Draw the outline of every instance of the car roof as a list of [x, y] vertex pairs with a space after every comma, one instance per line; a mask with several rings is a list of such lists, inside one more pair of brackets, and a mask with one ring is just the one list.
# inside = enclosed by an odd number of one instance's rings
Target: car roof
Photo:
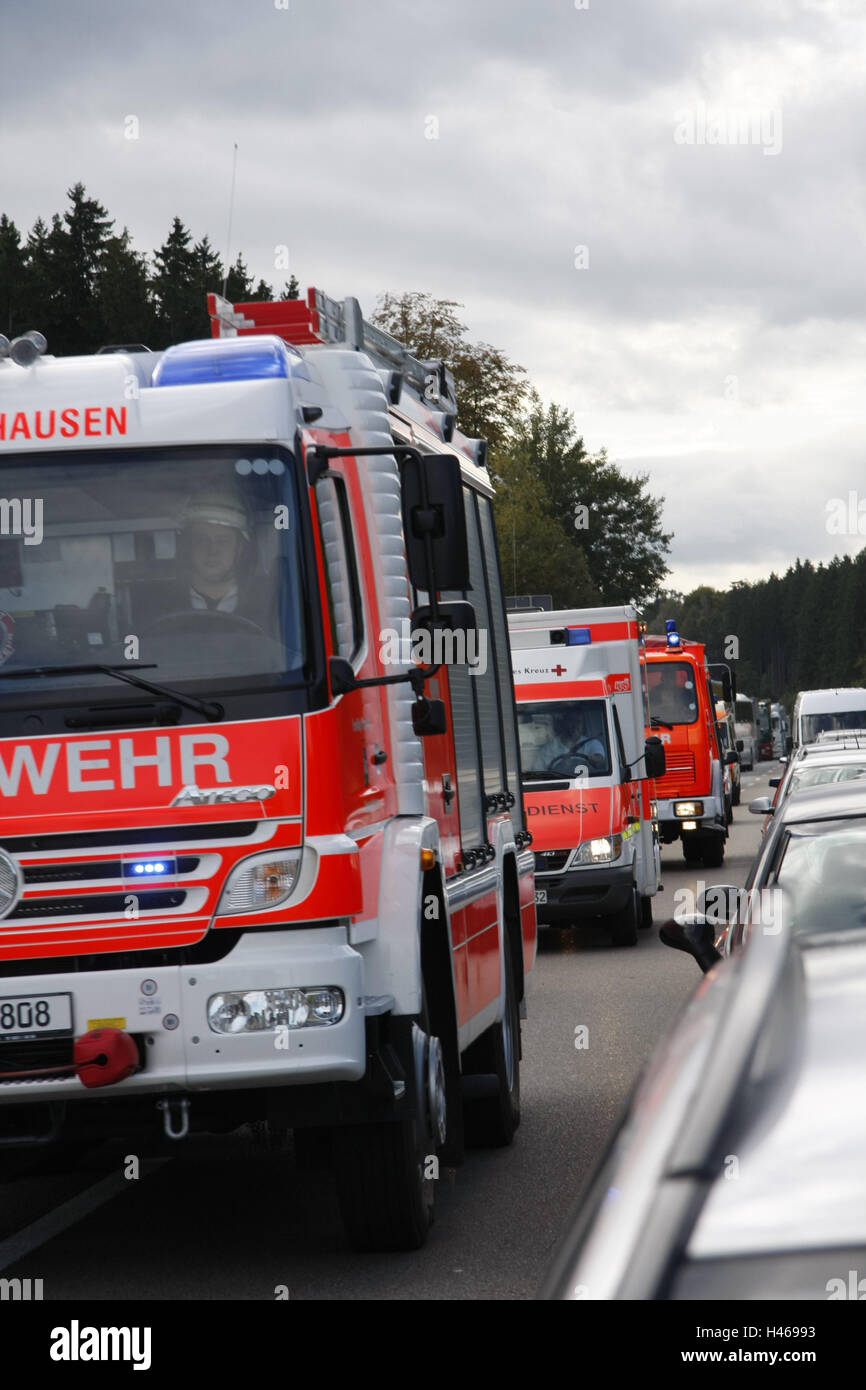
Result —
[[800, 951], [803, 973], [803, 1016], [800, 1022], [800, 1050], [787, 1086], [777, 1088], [774, 1105], [736, 1141], [739, 1164], [736, 1182], [716, 1179], [689, 1238], [688, 1256], [701, 1258], [860, 1244], [866, 1237], [866, 1165], [862, 1162], [866, 1135], [866, 1107], [855, 1103], [866, 1082], [866, 1032], [862, 1002], [866, 986], [866, 939], [861, 933], [841, 943], [811, 939]]
[[799, 768], [804, 762], [811, 766], [834, 766], [862, 762], [866, 756], [866, 739], [855, 747], [844, 745], [808, 745], [800, 751], [797, 757], [792, 759], [790, 764], [791, 768]]
[[786, 800], [782, 809], [777, 812], [777, 818], [785, 823], [866, 816], [866, 783], [849, 782], [828, 784], [795, 790]]

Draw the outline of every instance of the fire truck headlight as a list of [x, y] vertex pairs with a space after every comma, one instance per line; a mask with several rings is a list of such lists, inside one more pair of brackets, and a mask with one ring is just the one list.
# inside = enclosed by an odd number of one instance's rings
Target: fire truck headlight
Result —
[[297, 883], [301, 865], [301, 849], [295, 849], [245, 859], [232, 870], [224, 887], [217, 910], [220, 915], [263, 910], [277, 907], [289, 899]]
[[699, 817], [704, 813], [704, 805], [703, 801], [679, 801], [674, 803], [673, 811], [675, 816], [688, 818]]
[[610, 836], [596, 838], [581, 843], [577, 850], [573, 861], [575, 865], [587, 865], [611, 862], [619, 857], [622, 851], [622, 836], [618, 834]]
[[213, 1031], [224, 1034], [264, 1032], [334, 1024], [342, 1019], [345, 1007], [345, 998], [342, 990], [335, 987], [317, 986], [306, 988], [281, 988], [245, 991], [235, 991], [214, 995], [208, 1001], [207, 1010], [208, 1024]]

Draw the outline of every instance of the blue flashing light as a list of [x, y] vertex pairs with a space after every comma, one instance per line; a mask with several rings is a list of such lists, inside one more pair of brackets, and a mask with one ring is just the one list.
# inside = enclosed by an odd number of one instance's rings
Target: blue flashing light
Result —
[[587, 627], [567, 627], [565, 630], [566, 645], [586, 645], [591, 644], [592, 640], [591, 629]]
[[678, 648], [681, 644], [681, 639], [676, 630], [676, 620], [672, 619], [666, 619], [665, 625], [667, 640], [667, 646], [670, 648]]
[[142, 861], [134, 863], [131, 867], [132, 871], [135, 875], [163, 875], [170, 871], [170, 865], [164, 861]]
[[199, 340], [174, 346], [166, 350], [153, 375], [153, 387], [219, 383], [223, 382], [289, 378], [303, 361], [299, 352], [274, 335], [253, 335], [244, 337]]

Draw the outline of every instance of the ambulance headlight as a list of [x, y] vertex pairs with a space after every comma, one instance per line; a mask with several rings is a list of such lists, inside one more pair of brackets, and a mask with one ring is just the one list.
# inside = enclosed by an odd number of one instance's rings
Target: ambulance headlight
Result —
[[573, 861], [574, 865], [591, 865], [611, 862], [620, 857], [622, 850], [622, 836], [617, 834], [605, 837], [599, 837], [581, 843], [577, 850]]
[[688, 818], [699, 817], [703, 815], [704, 809], [704, 803], [700, 800], [695, 801], [678, 801], [674, 803], [673, 810], [675, 816]]
[[208, 1024], [213, 1031], [231, 1035], [302, 1028], [312, 1026], [325, 1026], [339, 1022], [343, 1016], [345, 1005], [344, 991], [335, 987], [316, 986], [302, 989], [289, 987], [246, 991], [234, 991], [211, 996], [207, 1005]]
[[280, 906], [290, 898], [298, 881], [301, 864], [301, 850], [299, 848], [254, 856], [243, 860], [231, 871], [223, 890], [217, 910], [218, 914], [222, 915], [271, 909]]

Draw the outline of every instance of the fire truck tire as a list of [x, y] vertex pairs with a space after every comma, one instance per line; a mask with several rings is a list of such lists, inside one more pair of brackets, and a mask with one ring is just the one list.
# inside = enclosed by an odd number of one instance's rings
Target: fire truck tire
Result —
[[691, 836], [682, 840], [683, 855], [686, 863], [691, 864], [696, 864], [701, 862], [703, 851], [703, 847], [700, 841]]
[[389, 1251], [418, 1249], [424, 1244], [433, 1219], [435, 1169], [425, 1177], [428, 1161], [435, 1153], [435, 1143], [420, 1120], [407, 1118], [400, 1121], [338, 1127], [334, 1134], [335, 1173], [338, 1197], [344, 1225], [352, 1247], [360, 1251]]
[[644, 929], [649, 929], [653, 924], [653, 909], [651, 896], [641, 896], [641, 910], [640, 927]]
[[[440, 1138], [435, 1132], [426, 1089], [417, 1099], [417, 1115], [396, 1120], [335, 1127], [333, 1134], [333, 1159], [338, 1199], [345, 1229], [353, 1248], [360, 1251], [389, 1251], [419, 1249], [425, 1242], [434, 1218], [435, 1179], [438, 1175], [437, 1146]], [[416, 1042], [429, 1037], [429, 1017], [425, 998], [412, 1036]], [[426, 1050], [422, 1071], [426, 1076], [430, 1055]], [[436, 1057], [441, 1058], [441, 1047], [435, 1038]]]
[[625, 947], [636, 946], [638, 939], [638, 927], [642, 919], [641, 901], [637, 887], [633, 886], [629, 899], [625, 907], [609, 919], [609, 927], [613, 945], [619, 947]]
[[740, 805], [741, 799], [741, 786], [738, 784], [733, 787], [732, 794], [732, 805], [736, 806]]
[[509, 938], [506, 932], [504, 939], [505, 1006], [503, 1019], [486, 1032], [467, 1052], [464, 1062], [464, 1074], [495, 1074], [497, 1082], [496, 1094], [466, 1100], [464, 1104], [465, 1141], [469, 1145], [480, 1147], [503, 1147], [509, 1145], [520, 1122], [520, 1024]]
[[723, 865], [725, 853], [725, 841], [723, 835], [707, 835], [703, 842], [701, 855], [704, 867], [709, 868], [718, 868]]

